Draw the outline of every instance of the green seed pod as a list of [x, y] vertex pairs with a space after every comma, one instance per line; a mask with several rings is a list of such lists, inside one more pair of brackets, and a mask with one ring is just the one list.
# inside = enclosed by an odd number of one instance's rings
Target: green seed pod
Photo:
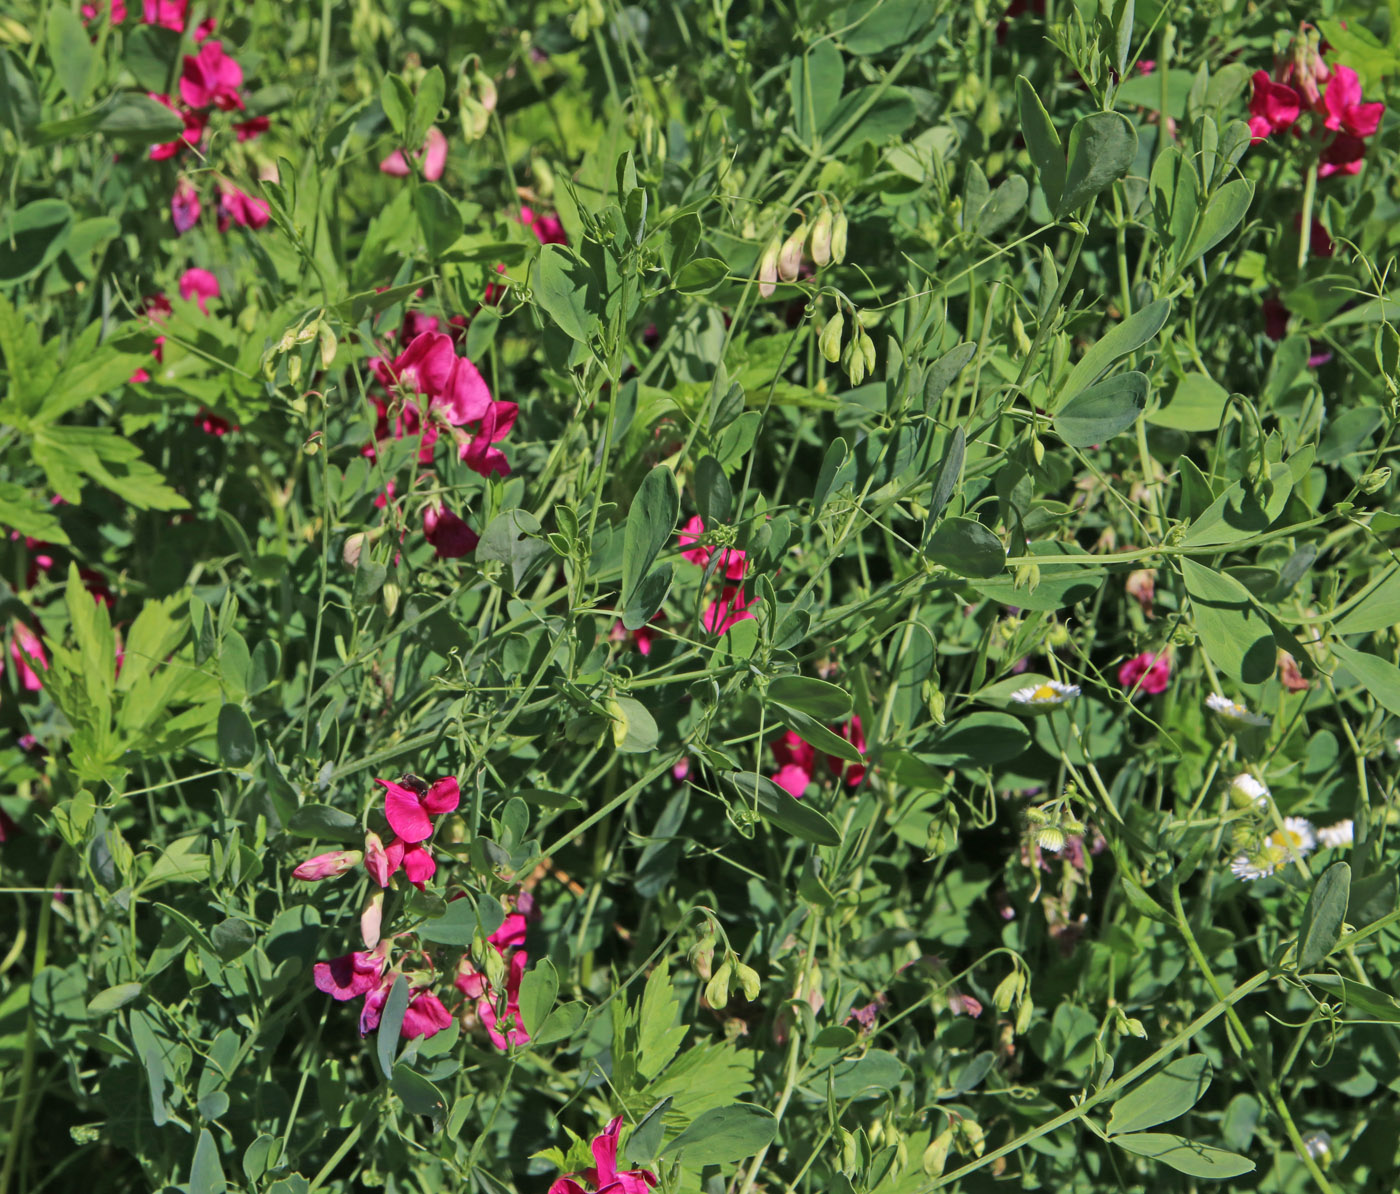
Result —
[[294, 385], [299, 382], [302, 372], [302, 362], [300, 357], [295, 355], [291, 355], [287, 357], [287, 370], [289, 382]]
[[824, 207], [814, 220], [809, 240], [809, 252], [814, 263], [818, 266], [825, 266], [830, 262], [833, 225], [833, 215], [829, 207]]
[[829, 319], [819, 338], [819, 348], [826, 361], [834, 363], [839, 360], [841, 353], [841, 342], [844, 322], [842, 314], [839, 310]]
[[843, 210], [838, 210], [834, 217], [830, 246], [831, 259], [838, 263], [844, 261], [847, 245], [848, 222]]

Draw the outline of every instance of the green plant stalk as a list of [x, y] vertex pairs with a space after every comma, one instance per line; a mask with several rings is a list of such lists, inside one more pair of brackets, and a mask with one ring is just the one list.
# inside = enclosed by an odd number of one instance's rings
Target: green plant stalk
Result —
[[1305, 183], [1302, 205], [1297, 262], [1298, 270], [1303, 270], [1307, 265], [1310, 247], [1311, 230], [1318, 177], [1318, 159], [1314, 156], [1309, 165]]
[[1274, 974], [1266, 969], [1253, 976], [1196, 1018], [1149, 1057], [1122, 1076], [1084, 1098], [1082, 1102], [1052, 1119], [923, 1187], [919, 1187], [916, 1194], [923, 1194], [953, 1184], [969, 1174], [1069, 1124], [1080, 1120], [1093, 1108], [1115, 1097], [1207, 1027], [1241, 1000], [1267, 982]]
[[50, 867], [45, 889], [50, 896], [42, 905], [40, 909], [34, 949], [31, 987], [18, 1089], [3, 1166], [0, 1170], [0, 1194], [8, 1194], [20, 1152], [20, 1142], [24, 1137], [30, 1113], [35, 1063], [37, 1028], [32, 997], [32, 983], [46, 965], [52, 922], [52, 893], [60, 878], [68, 851], [66, 844], [56, 852]]

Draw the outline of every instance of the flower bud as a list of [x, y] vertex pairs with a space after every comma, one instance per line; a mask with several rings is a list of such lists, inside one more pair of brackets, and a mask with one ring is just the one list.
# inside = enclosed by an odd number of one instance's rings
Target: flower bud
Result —
[[328, 369], [336, 357], [338, 345], [335, 337], [329, 327], [323, 327], [320, 336], [320, 361], [323, 369]]
[[833, 225], [833, 215], [829, 207], [823, 207], [813, 222], [809, 242], [809, 252], [814, 263], [818, 266], [825, 266], [830, 262]]
[[302, 361], [299, 355], [291, 355], [287, 357], [287, 366], [288, 380], [292, 385], [296, 385], [300, 380], [302, 373]]
[[954, 1126], [954, 1133], [957, 1140], [959, 1151], [965, 1155], [969, 1153], [979, 1157], [984, 1153], [986, 1145], [985, 1132], [975, 1120], [964, 1117], [956, 1122]]
[[1035, 841], [1041, 850], [1057, 854], [1062, 851], [1066, 843], [1065, 835], [1058, 827], [1048, 825], [1038, 831]]
[[1023, 998], [1018, 1010], [1016, 1021], [1015, 1030], [1018, 1035], [1023, 1035], [1029, 1028], [1034, 1012], [1034, 1004], [1029, 998]]
[[775, 291], [778, 274], [778, 263], [781, 245], [776, 235], [765, 249], [761, 258], [759, 268], [759, 292], [762, 298], [770, 297]]
[[1018, 1000], [1024, 985], [1024, 977], [1019, 969], [1013, 969], [998, 985], [994, 992], [992, 1002], [999, 1012], [1006, 1013]]
[[471, 81], [481, 107], [488, 113], [495, 112], [498, 100], [498, 95], [495, 83], [491, 76], [479, 70], [474, 73]]
[[714, 936], [709, 932], [697, 942], [691, 952], [690, 957], [698, 977], [707, 981], [713, 976], [713, 955], [716, 942]]
[[382, 888], [387, 887], [395, 869], [379, 836], [372, 832], [366, 833], [364, 856], [365, 869], [372, 879]]
[[782, 244], [777, 265], [778, 275], [784, 281], [791, 282], [797, 279], [801, 266], [803, 246], [806, 238], [807, 225], [804, 220], [793, 233]]
[[834, 363], [839, 360], [841, 349], [841, 342], [843, 327], [843, 314], [838, 310], [827, 322], [819, 338], [819, 348], [826, 361]]
[[1366, 473], [1358, 484], [1364, 494], [1371, 495], [1384, 488], [1390, 479], [1392, 472], [1391, 468], [1386, 465]]
[[347, 537], [342, 550], [342, 558], [345, 565], [352, 570], [357, 567], [364, 547], [369, 538], [366, 532], [358, 532]]
[[843, 355], [843, 363], [852, 386], [859, 386], [862, 382], [866, 372], [864, 355], [859, 349], [857, 343], [858, 335], [848, 343]]
[[401, 589], [399, 585], [390, 581], [384, 584], [381, 590], [381, 599], [387, 616], [392, 617], [396, 611], [401, 594]]
[[876, 365], [876, 357], [875, 348], [872, 338], [861, 328], [860, 337], [860, 348], [867, 372], [873, 373]]
[[384, 897], [383, 889], [371, 891], [367, 896], [362, 907], [360, 918], [360, 926], [363, 943], [367, 949], [375, 949], [380, 943]]
[[922, 1158], [922, 1169], [928, 1177], [937, 1178], [943, 1173], [953, 1141], [953, 1133], [951, 1129], [945, 1129], [927, 1147]]
[[363, 852], [355, 850], [340, 850], [320, 854], [306, 860], [296, 867], [292, 873], [294, 878], [307, 881], [317, 881], [341, 876], [361, 862], [363, 858]]
[[834, 217], [830, 248], [832, 260], [838, 263], [843, 262], [846, 254], [848, 223], [844, 211], [838, 210]]
[[704, 998], [713, 1010], [721, 1010], [727, 1005], [729, 997], [729, 982], [732, 968], [730, 963], [726, 960], [719, 968], [706, 985], [704, 992]]
[[759, 974], [752, 968], [742, 963], [738, 963], [735, 968], [735, 976], [744, 992], [745, 998], [752, 1001], [758, 998], [761, 990], [761, 982]]
[[1125, 1017], [1124, 1024], [1127, 1031], [1132, 1035], [1143, 1040], [1147, 1037], [1147, 1033], [1140, 1020], [1134, 1017]]

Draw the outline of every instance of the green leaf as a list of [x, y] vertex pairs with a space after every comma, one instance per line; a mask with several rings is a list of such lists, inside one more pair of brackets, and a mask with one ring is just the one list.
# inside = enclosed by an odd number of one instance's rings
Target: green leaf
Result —
[[192, 1163], [187, 1189], [189, 1194], [226, 1194], [227, 1184], [216, 1142], [210, 1130], [204, 1127], [200, 1132]]
[[943, 456], [931, 476], [931, 486], [925, 530], [926, 537], [931, 533], [955, 491], [962, 472], [965, 459], [966, 434], [961, 426], [956, 426], [953, 431]]
[[222, 705], [218, 717], [217, 741], [221, 760], [227, 767], [244, 768], [254, 759], [257, 749], [256, 733], [248, 714], [238, 705], [230, 703]]
[[622, 600], [625, 607], [631, 603], [643, 579], [650, 571], [660, 551], [671, 541], [679, 511], [679, 492], [674, 472], [668, 466], [662, 465], [654, 468], [645, 476], [629, 509], [625, 527], [622, 560]]
[[1211, 1072], [1208, 1060], [1203, 1054], [1195, 1054], [1174, 1060], [1112, 1104], [1107, 1130], [1109, 1134], [1132, 1133], [1179, 1117], [1196, 1105], [1210, 1084]]
[[362, 840], [364, 831], [358, 820], [349, 813], [326, 805], [312, 803], [298, 808], [285, 826], [287, 832], [300, 837], [348, 842], [354, 843]]
[[1023, 76], [1017, 76], [1016, 83], [1021, 127], [1026, 146], [1037, 171], [1047, 204], [1052, 211], [1059, 209], [1065, 183], [1065, 157], [1061, 141], [1032, 84]]
[[707, 528], [728, 522], [732, 502], [732, 491], [728, 478], [718, 460], [708, 454], [701, 457], [696, 464], [693, 485], [697, 510]]
[[167, 882], [200, 882], [208, 877], [210, 868], [210, 857], [199, 848], [203, 843], [202, 837], [194, 836], [178, 839], [163, 847], [150, 870], [139, 885], [138, 892], [145, 893]]
[[1365, 984], [1333, 974], [1310, 974], [1304, 976], [1307, 982], [1321, 988], [1350, 1007], [1377, 1021], [1388, 1023], [1400, 1023], [1400, 1002], [1389, 995]]
[[777, 1119], [766, 1109], [752, 1104], [736, 1103], [703, 1112], [677, 1137], [664, 1150], [667, 1157], [683, 1161], [688, 1168], [699, 1170], [705, 1166], [731, 1163], [754, 1155], [773, 1141], [777, 1132]]
[[535, 1045], [543, 1045], [574, 1038], [586, 1018], [588, 1010], [587, 1005], [580, 1001], [574, 1001], [557, 1007], [546, 1019], [538, 1035], [532, 1035], [532, 1040]]
[[419, 183], [414, 199], [414, 205], [430, 258], [438, 258], [457, 241], [463, 231], [463, 220], [457, 205], [442, 188], [431, 182]]
[[649, 1080], [656, 1078], [674, 1058], [689, 1029], [684, 1022], [679, 1023], [679, 1002], [675, 994], [664, 959], [648, 977], [637, 1015], [637, 1073]]
[[474, 940], [480, 924], [478, 915], [472, 901], [468, 898], [448, 902], [446, 912], [441, 916], [423, 922], [414, 930], [420, 939], [433, 943], [465, 947], [471, 945]]
[[627, 630], [635, 630], [647, 624], [660, 608], [669, 592], [673, 580], [674, 566], [668, 561], [647, 574], [638, 585], [630, 600], [624, 604], [622, 623]]
[[826, 128], [839, 103], [844, 83], [845, 70], [842, 55], [831, 40], [823, 40], [792, 61], [789, 82], [793, 114], [793, 128], [799, 140], [808, 145], [813, 143], [817, 135]]
[[1159, 1161], [1185, 1174], [1215, 1180], [1238, 1176], [1254, 1170], [1254, 1162], [1240, 1155], [1197, 1143], [1175, 1134], [1143, 1132], [1129, 1135], [1112, 1137], [1113, 1143], [1136, 1155]]
[[1089, 348], [1072, 370], [1061, 389], [1056, 406], [1057, 410], [1086, 389], [1101, 377], [1115, 361], [1136, 351], [1155, 338], [1165, 322], [1170, 310], [1170, 300], [1159, 299], [1131, 315], [1113, 328]]
[[538, 537], [542, 527], [534, 515], [524, 509], [512, 508], [503, 511], [487, 525], [481, 536], [475, 554], [477, 561], [497, 561], [509, 566], [512, 589], [517, 590], [551, 548]]
[[1226, 390], [1204, 373], [1189, 373], [1180, 378], [1169, 400], [1146, 415], [1149, 424], [1191, 432], [1215, 431], [1219, 427], [1228, 398]]
[[803, 840], [819, 845], [835, 846], [841, 843], [841, 834], [830, 820], [809, 804], [797, 799], [765, 777], [751, 773], [731, 771], [720, 773], [720, 777], [734, 790], [745, 807], [756, 806], [758, 813], [780, 828]]
[[559, 990], [559, 980], [557, 972], [548, 958], [540, 958], [528, 969], [521, 980], [519, 992], [519, 1006], [525, 1030], [532, 1038], [536, 1036], [545, 1020], [551, 1012]]
[[277, 1167], [277, 1162], [280, 1157], [280, 1141], [274, 1136], [265, 1133], [258, 1136], [244, 1151], [242, 1159], [242, 1168], [249, 1182], [256, 1188], [259, 1181], [269, 1170]]
[[[850, 154], [865, 140], [880, 144], [903, 135], [917, 120], [917, 109], [910, 94], [902, 88], [870, 85], [843, 95], [828, 123], [829, 141], [824, 144], [832, 152], [839, 146], [845, 146], [843, 152]], [[842, 130], [854, 119], [855, 123], [843, 135]]]
[[830, 444], [824, 456], [812, 498], [812, 512], [814, 516], [820, 512], [830, 494], [841, 484], [852, 479], [855, 475], [854, 461], [848, 458], [848, 451], [846, 441], [838, 436]]
[[384, 1005], [376, 1039], [376, 1055], [382, 1072], [386, 1079], [392, 1080], [395, 1060], [405, 1012], [409, 1002], [409, 989], [407, 979], [400, 973], [396, 978]]
[[783, 724], [812, 746], [822, 753], [835, 756], [850, 762], [859, 764], [864, 762], [863, 757], [853, 744], [830, 729], [823, 723], [798, 710], [776, 703], [773, 706]]
[[924, 552], [931, 561], [963, 577], [989, 578], [998, 576], [1005, 568], [1006, 554], [1000, 539], [988, 528], [973, 518], [946, 518], [929, 538]]
[[1339, 861], [1331, 865], [1318, 877], [1304, 910], [1297, 943], [1296, 968], [1311, 970], [1332, 952], [1340, 941], [1347, 912], [1351, 886], [1351, 869], [1346, 862]]
[[783, 675], [771, 681], [767, 689], [767, 696], [773, 701], [826, 721], [837, 721], [849, 716], [852, 705], [851, 697], [839, 687], [822, 680], [796, 675]]
[[90, 87], [95, 54], [89, 35], [82, 22], [72, 10], [60, 5], [48, 7], [46, 47], [58, 81], [71, 100], [80, 106], [86, 100]]
[[704, 293], [715, 288], [729, 276], [729, 266], [724, 261], [711, 257], [702, 257], [690, 260], [676, 275], [673, 282], [674, 288], [682, 293]]
[[652, 713], [641, 702], [629, 697], [615, 697], [605, 703], [611, 716], [614, 742], [619, 752], [643, 754], [654, 750], [659, 738], [659, 731]]
[[176, 72], [182, 39], [181, 32], [160, 26], [141, 23], [124, 33], [124, 49], [123, 62], [143, 91], [163, 93]]
[[[1341, 606], [1345, 611], [1334, 624], [1335, 633], [1342, 636], [1386, 630], [1400, 623], [1400, 569], [1393, 565]], [[1377, 519], [1382, 516], [1376, 515], [1372, 520], [1373, 529]]]
[[110, 136], [142, 145], [173, 141], [184, 132], [184, 123], [179, 114], [143, 94], [129, 92], [118, 95], [114, 103], [103, 110], [97, 128]]
[[130, 982], [109, 987], [95, 995], [87, 1004], [87, 1010], [90, 1015], [96, 1016], [107, 1015], [134, 1001], [142, 994], [143, 986], [140, 982]]
[[990, 237], [1016, 216], [1025, 205], [1029, 194], [1029, 187], [1025, 179], [1018, 175], [1012, 175], [1001, 183], [982, 206], [976, 217], [974, 229], [979, 236]]
[[1247, 589], [1232, 577], [1215, 571], [1188, 558], [1182, 558], [1181, 565], [1186, 591], [1190, 598], [1194, 624], [1203, 646], [1215, 666], [1236, 680], [1248, 684], [1262, 683], [1273, 673], [1276, 663], [1276, 646], [1268, 622], [1255, 606]]
[[1111, 377], [1090, 386], [1066, 403], [1052, 421], [1057, 435], [1070, 447], [1085, 448], [1102, 443], [1134, 425], [1146, 408], [1148, 381], [1146, 375], [1138, 372], [1129, 372]]
[[229, 916], [223, 920], [210, 931], [210, 939], [220, 960], [226, 962], [232, 961], [246, 953], [252, 946], [256, 939], [254, 931], [245, 921]]
[[434, 1132], [440, 1131], [446, 1121], [447, 1109], [446, 1102], [442, 1094], [434, 1084], [404, 1063], [394, 1065], [391, 1087], [402, 1101], [407, 1111], [413, 1115], [426, 1115], [431, 1117]]
[[668, 1097], [656, 1103], [631, 1132], [624, 1148], [624, 1159], [634, 1164], [642, 1165], [654, 1160], [659, 1150], [664, 1130], [664, 1117], [674, 1100]]
[[26, 130], [37, 122], [40, 112], [38, 90], [32, 75], [22, 59], [4, 48], [0, 48], [0, 121], [18, 137], [23, 137]]
[[9, 482], [0, 482], [0, 524], [10, 527], [24, 535], [59, 545], [68, 545], [70, 541], [57, 517], [51, 513], [51, 506], [19, 485]]
[[74, 220], [73, 211], [65, 201], [53, 198], [36, 199], [0, 218], [0, 285], [23, 281], [48, 266], [64, 248]]
[[407, 132], [409, 120], [413, 111], [413, 96], [407, 84], [400, 76], [391, 74], [382, 79], [380, 90], [380, 98], [381, 106], [394, 132], [402, 139]]
[[1393, 664], [1374, 655], [1358, 651], [1340, 642], [1335, 642], [1332, 646], [1333, 655], [1384, 709], [1400, 717], [1400, 669]]
[[1178, 267], [1184, 267], [1211, 249], [1233, 231], [1245, 217], [1254, 196], [1254, 182], [1247, 179], [1237, 178], [1227, 182], [1212, 195], [1199, 219], [1197, 226], [1181, 255]]
[[931, 743], [927, 752], [918, 757], [938, 768], [967, 765], [986, 767], [1017, 757], [1030, 746], [1030, 736], [1020, 718], [1001, 712], [980, 711], [960, 718], [943, 727]]
[[596, 284], [587, 265], [559, 244], [547, 244], [540, 250], [537, 266], [537, 276], [532, 290], [538, 302], [560, 328], [576, 341], [586, 342], [597, 326], [600, 305], [595, 292]]
[[407, 130], [415, 144], [425, 138], [429, 129], [435, 122], [442, 105], [445, 93], [445, 81], [441, 67], [433, 66], [421, 78], [413, 104], [412, 117]]
[[947, 351], [927, 369], [924, 386], [924, 409], [926, 414], [933, 415], [944, 392], [977, 353], [977, 342], [964, 342]]
[[1080, 119], [1071, 131], [1063, 194], [1054, 208], [1057, 218], [1075, 211], [1128, 172], [1136, 158], [1138, 142], [1136, 129], [1126, 117], [1117, 112], [1097, 112]]

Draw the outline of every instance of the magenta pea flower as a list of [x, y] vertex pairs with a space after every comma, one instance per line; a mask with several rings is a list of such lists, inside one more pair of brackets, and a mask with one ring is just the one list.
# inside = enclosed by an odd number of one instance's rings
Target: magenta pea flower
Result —
[[788, 731], [772, 746], [780, 769], [773, 777], [773, 782], [795, 797], [802, 797], [812, 778], [812, 773], [815, 761], [815, 748], [804, 740], [795, 731]]
[[508, 475], [510, 471], [509, 463], [503, 451], [494, 445], [506, 437], [513, 428], [518, 414], [518, 406], [515, 402], [492, 402], [480, 422], [476, 434], [467, 442], [462, 443], [459, 452], [459, 458], [481, 476]]
[[502, 924], [487, 940], [503, 957], [508, 949], [521, 947], [525, 944], [527, 929], [527, 920], [525, 915], [517, 911], [507, 915]]
[[1250, 113], [1249, 126], [1254, 142], [1265, 140], [1274, 133], [1289, 129], [1298, 119], [1302, 110], [1301, 98], [1295, 90], [1286, 84], [1277, 82], [1264, 70], [1257, 70], [1252, 77], [1253, 91], [1249, 107]]
[[452, 1017], [439, 998], [431, 992], [422, 989], [410, 1001], [403, 1017], [401, 1034], [404, 1039], [412, 1039], [418, 1037], [429, 1038], [451, 1025]]
[[590, 1146], [596, 1165], [580, 1174], [570, 1174], [557, 1179], [549, 1189], [549, 1194], [585, 1194], [585, 1189], [572, 1179], [576, 1176], [582, 1176], [594, 1194], [645, 1194], [659, 1183], [656, 1175], [648, 1170], [618, 1171], [617, 1156], [623, 1117], [619, 1116], [611, 1120], [601, 1134], [595, 1137]]
[[367, 995], [380, 985], [385, 959], [382, 953], [357, 951], [325, 962], [317, 962], [312, 969], [316, 988], [339, 1002]]
[[541, 244], [567, 244], [568, 242], [562, 223], [556, 215], [540, 215], [527, 206], [522, 206], [518, 221], [534, 233]]
[[1131, 693], [1135, 690], [1158, 696], [1168, 687], [1171, 671], [1170, 657], [1164, 653], [1159, 655], [1148, 652], [1144, 652], [1126, 661], [1118, 670], [1118, 681], [1125, 691]]
[[425, 538], [434, 547], [437, 558], [460, 558], [475, 551], [480, 537], [458, 516], [440, 505], [432, 505], [423, 510], [423, 522]]
[[417, 843], [408, 843], [396, 836], [386, 847], [376, 834], [366, 834], [365, 869], [381, 888], [387, 888], [393, 875], [402, 870], [410, 883], [422, 890], [435, 873], [436, 864], [429, 849]]
[[722, 635], [738, 622], [753, 619], [754, 615], [750, 610], [759, 598], [747, 598], [741, 588], [734, 586], [727, 586], [722, 589], [721, 597], [709, 605], [702, 616], [702, 623], [707, 631], [717, 635]]
[[181, 117], [184, 128], [178, 140], [152, 146], [148, 155], [151, 160], [166, 160], [173, 157], [186, 147], [196, 149], [202, 140], [208, 119], [204, 114], [186, 109], [180, 109], [168, 95], [151, 92], [147, 95]]
[[21, 686], [28, 691], [39, 691], [43, 686], [35, 666], [47, 671], [48, 661], [39, 637], [24, 623], [17, 620], [12, 623], [12, 637], [10, 645], [10, 652]]
[[[716, 549], [697, 545], [705, 530], [705, 526], [701, 516], [692, 516], [678, 534], [679, 543], [687, 550], [682, 550], [682, 558], [703, 568], [708, 566]], [[741, 582], [746, 572], [746, 554], [743, 550], [735, 548], [720, 549], [721, 559], [719, 567], [727, 579]]]
[[177, 232], [182, 235], [193, 227], [199, 220], [202, 208], [198, 193], [188, 181], [181, 179], [177, 184], [171, 198], [172, 219]]
[[1386, 107], [1382, 102], [1362, 102], [1362, 90], [1358, 75], [1352, 68], [1339, 64], [1333, 67], [1322, 97], [1323, 106], [1326, 112], [1325, 127], [1361, 138], [1373, 135], [1378, 129]]
[[319, 881], [329, 878], [336, 878], [348, 872], [362, 860], [362, 852], [351, 850], [338, 850], [317, 855], [302, 862], [292, 872], [294, 878], [306, 881]]
[[227, 185], [221, 191], [219, 202], [218, 231], [226, 233], [232, 224], [257, 230], [265, 226], [270, 220], [270, 205], [265, 201], [250, 195], [235, 186]]
[[494, 1000], [489, 995], [478, 1000], [477, 1013], [496, 1047], [504, 1052], [512, 1045], [524, 1045], [531, 1039], [524, 1027], [519, 1005], [519, 991], [528, 956], [524, 950], [517, 950], [510, 959], [507, 975], [506, 1000], [505, 1014], [498, 1013]]
[[[414, 162], [421, 162], [423, 177], [429, 181], [436, 181], [442, 177], [450, 145], [445, 135], [435, 126], [428, 130], [423, 147], [413, 154]], [[402, 150], [396, 149], [380, 162], [380, 171], [396, 177], [407, 177], [410, 173], [410, 166]]]
[[239, 92], [243, 79], [243, 72], [237, 62], [225, 54], [221, 42], [214, 40], [202, 45], [197, 55], [184, 57], [180, 85], [181, 96], [192, 108], [206, 108], [212, 106], [225, 110], [244, 109], [244, 104]]
[[270, 129], [270, 119], [266, 116], [257, 116], [242, 122], [235, 122], [234, 127], [236, 138], [239, 143], [255, 139]]
[[201, 313], [208, 315], [207, 299], [218, 297], [221, 292], [220, 284], [214, 274], [201, 268], [189, 268], [181, 277], [179, 283], [179, 292], [183, 300], [196, 300]]
[[[863, 764], [850, 763], [835, 756], [828, 756], [827, 760], [831, 771], [838, 777], [838, 782], [843, 779], [849, 787], [857, 787], [863, 780], [866, 768]], [[863, 755], [866, 751], [866, 742], [860, 717], [852, 716], [847, 723], [835, 732], [848, 741]]]
[[385, 815], [400, 840], [408, 844], [415, 844], [426, 840], [432, 834], [432, 824], [429, 818], [454, 811], [460, 803], [459, 785], [456, 777], [444, 777], [419, 791], [402, 783], [380, 779], [373, 781], [386, 789]]

